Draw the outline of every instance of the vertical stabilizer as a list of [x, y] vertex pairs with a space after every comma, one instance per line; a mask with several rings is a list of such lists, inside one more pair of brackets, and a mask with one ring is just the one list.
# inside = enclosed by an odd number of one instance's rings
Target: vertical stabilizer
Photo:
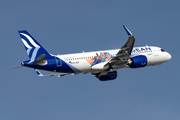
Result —
[[25, 30], [21, 30], [23, 31], [19, 31], [19, 34], [24, 45], [27, 53], [29, 57], [30, 61], [31, 62], [35, 61], [37, 58], [44, 54], [45, 56], [46, 54], [46, 58], [51, 57], [51, 56], [37, 41]]

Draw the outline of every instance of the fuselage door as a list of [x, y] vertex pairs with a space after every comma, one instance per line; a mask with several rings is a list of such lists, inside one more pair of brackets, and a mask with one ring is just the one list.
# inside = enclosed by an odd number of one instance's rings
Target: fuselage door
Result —
[[154, 49], [153, 52], [154, 50], [154, 56], [157, 57], [159, 56], [158, 49]]
[[55, 56], [57, 67], [58, 67], [62, 66], [62, 62], [61, 59], [60, 59], [56, 57]]

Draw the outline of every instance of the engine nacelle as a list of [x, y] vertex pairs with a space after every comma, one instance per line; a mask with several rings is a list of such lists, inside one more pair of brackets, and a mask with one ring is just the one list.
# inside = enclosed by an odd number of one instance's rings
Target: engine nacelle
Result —
[[117, 78], [117, 71], [112, 71], [114, 72], [109, 72], [105, 75], [103, 75], [99, 77], [98, 76], [99, 74], [96, 75], [97, 79], [98, 77], [100, 81], [104, 81], [113, 80]]
[[129, 59], [128, 62], [128, 66], [131, 68], [136, 68], [145, 67], [146, 66], [148, 61], [146, 56], [142, 55], [138, 56], [136, 56]]

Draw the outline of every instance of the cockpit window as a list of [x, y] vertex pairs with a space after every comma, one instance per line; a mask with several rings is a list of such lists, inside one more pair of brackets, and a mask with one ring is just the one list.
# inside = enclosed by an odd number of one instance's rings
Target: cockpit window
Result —
[[165, 52], [165, 50], [161, 49], [162, 52]]

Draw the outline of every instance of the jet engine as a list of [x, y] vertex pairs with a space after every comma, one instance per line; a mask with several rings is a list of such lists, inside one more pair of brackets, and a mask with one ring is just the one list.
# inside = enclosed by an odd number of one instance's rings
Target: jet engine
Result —
[[146, 66], [148, 61], [146, 56], [142, 55], [138, 56], [136, 56], [129, 59], [128, 58], [128, 63], [127, 63], [130, 68], [136, 68], [145, 67]]
[[117, 71], [112, 71], [114, 72], [109, 72], [105, 75], [98, 76], [100, 75], [98, 74], [96, 74], [96, 77], [99, 78], [100, 81], [105, 81], [112, 80], [116, 79], [117, 75]]

